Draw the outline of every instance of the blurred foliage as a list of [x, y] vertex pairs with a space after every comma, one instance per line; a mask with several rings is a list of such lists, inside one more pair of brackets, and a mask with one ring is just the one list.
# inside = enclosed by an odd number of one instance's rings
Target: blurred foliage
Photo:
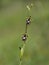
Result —
[[25, 29], [25, 25], [26, 17], [28, 16], [28, 12], [26, 6], [28, 4], [33, 3], [34, 5], [30, 13], [30, 14], [32, 17], [32, 22], [30, 26], [28, 28], [28, 38], [26, 44], [26, 46], [23, 59], [22, 65], [49, 65], [49, 1], [47, 0], [32, 0], [34, 1], [30, 0], [32, 1], [28, 0], [23, 1], [25, 0], [23, 0], [19, 1], [21, 0], [16, 1], [18, 0], [0, 0], [0, 65], [19, 65], [19, 53], [20, 55], [19, 45], [20, 47], [23, 43], [21, 39], [22, 35], [23, 34]]

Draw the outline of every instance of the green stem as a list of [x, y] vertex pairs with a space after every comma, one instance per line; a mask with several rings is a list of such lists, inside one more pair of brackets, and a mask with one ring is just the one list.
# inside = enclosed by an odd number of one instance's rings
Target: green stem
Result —
[[21, 60], [19, 65], [22, 65], [22, 61]]
[[[22, 65], [23, 54], [22, 56], [21, 54], [20, 59], [20, 64], [18, 65]], [[23, 52], [22, 51], [19, 53], [23, 53], [24, 54], [25, 44], [25, 42], [22, 47], [23, 49]]]

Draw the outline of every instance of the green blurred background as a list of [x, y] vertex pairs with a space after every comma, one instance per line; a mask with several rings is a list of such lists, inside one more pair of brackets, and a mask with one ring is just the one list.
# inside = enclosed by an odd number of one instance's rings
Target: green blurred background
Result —
[[27, 4], [31, 5], [29, 4], [32, 3], [35, 5], [32, 7], [32, 9], [30, 13], [31, 17], [32, 15], [32, 21], [29, 27], [28, 26], [28, 31], [27, 35], [28, 33], [28, 38], [26, 44], [23, 58], [22, 63], [22, 65], [49, 65], [49, 0], [0, 0], [0, 65], [19, 65], [20, 60], [19, 59], [20, 52], [19, 47], [19, 45], [20, 47], [23, 43], [21, 39], [23, 32], [24, 34], [25, 29], [25, 25], [26, 17], [28, 17], [28, 12], [26, 6]]

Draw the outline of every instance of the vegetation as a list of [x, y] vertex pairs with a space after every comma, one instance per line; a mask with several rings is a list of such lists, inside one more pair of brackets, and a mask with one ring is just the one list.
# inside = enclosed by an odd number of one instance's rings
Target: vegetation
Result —
[[[27, 12], [26, 7], [27, 3], [30, 4], [30, 2], [26, 0], [24, 1], [15, 1], [11, 2], [13, 1], [11, 0], [6, 1], [8, 0], [2, 0], [2, 4], [0, 4], [1, 5], [0, 12], [0, 65], [19, 65], [19, 53], [20, 55], [19, 45], [20, 47], [23, 43], [21, 39], [22, 36], [21, 36], [23, 33], [25, 29], [25, 25], [26, 17], [28, 17], [28, 10]], [[30, 14], [31, 14], [32, 18], [32, 20], [31, 24], [28, 28], [28, 38], [26, 44], [27, 42], [24, 52], [24, 56], [22, 62], [23, 60], [22, 65], [49, 65], [49, 1], [47, 0], [48, 1], [44, 0], [34, 0], [32, 1], [31, 1], [34, 5]]]

